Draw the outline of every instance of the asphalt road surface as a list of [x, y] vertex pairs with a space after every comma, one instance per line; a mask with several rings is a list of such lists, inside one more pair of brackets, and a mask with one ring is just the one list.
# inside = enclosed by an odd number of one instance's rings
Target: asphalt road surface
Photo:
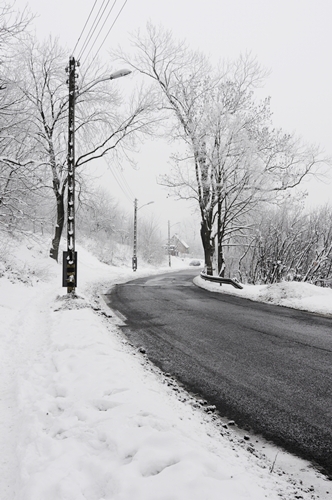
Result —
[[221, 415], [235, 420], [239, 426], [260, 434], [289, 450], [317, 464], [332, 477], [332, 318], [286, 308], [259, 303], [229, 295], [208, 292], [195, 286], [191, 281], [198, 273], [196, 269], [174, 273], [140, 279], [116, 286], [105, 298], [112, 309], [122, 312], [126, 319], [124, 329], [127, 336], [134, 345], [145, 348], [149, 358], [164, 371], [176, 377], [186, 388], [215, 405]]

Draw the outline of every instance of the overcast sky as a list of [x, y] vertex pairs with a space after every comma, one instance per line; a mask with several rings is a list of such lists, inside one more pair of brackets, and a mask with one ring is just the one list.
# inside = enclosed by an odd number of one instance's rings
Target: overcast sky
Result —
[[[102, 56], [107, 58], [107, 49], [126, 44], [128, 32], [145, 26], [148, 20], [172, 30], [177, 38], [185, 38], [192, 47], [206, 52], [215, 61], [226, 58], [236, 58], [239, 54], [248, 52], [257, 57], [258, 61], [271, 72], [264, 88], [264, 94], [272, 97], [272, 107], [275, 125], [280, 126], [289, 132], [295, 132], [304, 137], [307, 142], [320, 144], [332, 157], [331, 135], [332, 131], [332, 59], [331, 55], [332, 41], [331, 21], [332, 17], [332, 0], [205, 0], [201, 2], [197, 0], [127, 0], [104, 45]], [[43, 39], [50, 34], [58, 36], [70, 52], [74, 47], [95, 0], [58, 0], [54, 2], [42, 0], [16, 0], [17, 8], [27, 5], [33, 13], [39, 14], [34, 23], [37, 36]], [[166, 194], [155, 189], [155, 174], [167, 169], [166, 152], [153, 145], [145, 150], [139, 162], [140, 171], [134, 172], [127, 166], [124, 174], [132, 192], [143, 204], [158, 196], [154, 209], [159, 210], [158, 204]], [[313, 188], [311, 182], [309, 187], [312, 200], [327, 200], [332, 187], [322, 184]], [[126, 0], [118, 0], [105, 27], [107, 31]], [[173, 221], [178, 209], [171, 206], [170, 201], [165, 210], [169, 210], [169, 216]], [[143, 210], [152, 210], [151, 206]]]

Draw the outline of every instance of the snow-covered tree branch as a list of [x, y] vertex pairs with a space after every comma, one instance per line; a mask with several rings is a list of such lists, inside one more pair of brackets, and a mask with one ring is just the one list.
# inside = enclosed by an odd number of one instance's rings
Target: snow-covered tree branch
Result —
[[[217, 266], [219, 275], [224, 272], [223, 245], [230, 234], [243, 233], [248, 213], [256, 209], [259, 204], [270, 200], [295, 187], [310, 173], [314, 174], [319, 166], [327, 163], [318, 148], [309, 147], [293, 136], [273, 128], [268, 98], [258, 103], [254, 94], [255, 88], [263, 83], [266, 73], [253, 57], [246, 55], [215, 70], [203, 54], [190, 50], [184, 42], [174, 40], [171, 33], [148, 24], [146, 33], [133, 36], [133, 44], [136, 51], [131, 57], [119, 52], [120, 57], [155, 83], [155, 89], [162, 107], [169, 113], [168, 137], [181, 142], [184, 154], [176, 158], [175, 169], [160, 182], [172, 189], [177, 198], [196, 199], [201, 215], [201, 235], [205, 256], [206, 269], [210, 275], [213, 271], [213, 260], [217, 241]], [[187, 160], [183, 161], [181, 157], [186, 156]]]

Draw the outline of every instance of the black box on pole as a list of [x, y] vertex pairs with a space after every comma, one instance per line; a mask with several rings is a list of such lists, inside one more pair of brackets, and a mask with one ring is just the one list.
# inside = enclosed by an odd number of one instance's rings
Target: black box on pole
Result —
[[71, 286], [75, 288], [77, 287], [77, 253], [75, 250], [74, 255], [74, 265], [68, 265], [67, 257], [69, 252], [65, 251], [63, 253], [63, 279], [62, 286], [65, 287]]

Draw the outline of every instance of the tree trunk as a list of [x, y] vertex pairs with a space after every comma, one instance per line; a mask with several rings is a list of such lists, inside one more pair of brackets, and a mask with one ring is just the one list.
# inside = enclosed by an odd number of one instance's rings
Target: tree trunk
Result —
[[225, 263], [223, 251], [222, 241], [218, 234], [218, 274], [220, 277], [224, 277], [225, 273]]
[[57, 201], [56, 224], [54, 234], [50, 251], [50, 257], [54, 259], [58, 262], [59, 247], [62, 234], [63, 230], [65, 213], [64, 208], [64, 190], [57, 193], [56, 197]]
[[209, 275], [213, 275], [213, 266], [212, 264], [213, 260], [214, 248], [211, 241], [211, 230], [206, 220], [203, 219], [201, 223], [201, 230], [200, 232], [203, 246], [205, 259], [206, 273]]
[[225, 271], [225, 263], [223, 251], [223, 242], [224, 232], [222, 228], [222, 205], [219, 198], [218, 205], [217, 230], [217, 256], [218, 274], [219, 276], [224, 277]]

